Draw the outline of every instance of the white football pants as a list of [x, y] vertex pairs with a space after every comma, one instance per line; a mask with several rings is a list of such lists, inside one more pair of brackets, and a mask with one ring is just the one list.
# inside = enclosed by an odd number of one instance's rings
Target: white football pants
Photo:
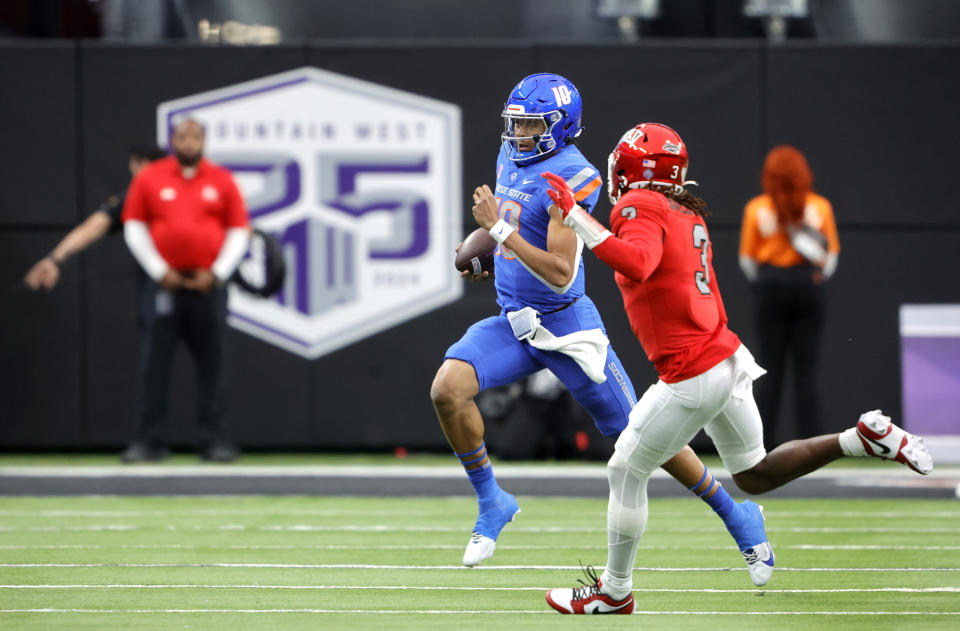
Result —
[[631, 412], [628, 425], [617, 440], [614, 454], [608, 462], [609, 499], [608, 506], [608, 540], [609, 546], [608, 571], [615, 576], [629, 577], [637, 545], [647, 523], [647, 480], [654, 470], [678, 453], [703, 428], [714, 443], [727, 469], [733, 474], [752, 468], [765, 457], [761, 418], [752, 394], [752, 382], [764, 373], [746, 347], [741, 345], [734, 355], [698, 376], [671, 385], [660, 380], [648, 389]]

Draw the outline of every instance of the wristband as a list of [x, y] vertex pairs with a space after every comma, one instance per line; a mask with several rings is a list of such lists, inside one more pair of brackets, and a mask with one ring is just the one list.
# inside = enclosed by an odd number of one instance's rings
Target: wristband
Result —
[[499, 244], [503, 244], [506, 239], [516, 230], [501, 218], [488, 230], [490, 234]]

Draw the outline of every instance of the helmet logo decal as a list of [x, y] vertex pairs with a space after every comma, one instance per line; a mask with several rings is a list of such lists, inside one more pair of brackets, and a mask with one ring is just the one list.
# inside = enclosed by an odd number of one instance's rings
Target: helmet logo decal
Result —
[[633, 149], [646, 151], [642, 147], [638, 147], [636, 143], [647, 136], [642, 129], [634, 128], [625, 133], [621, 139], [621, 143], [625, 143]]
[[666, 140], [662, 148], [663, 150], [673, 154], [679, 154], [681, 150], [682, 143], [676, 144], [670, 141], [671, 140]]

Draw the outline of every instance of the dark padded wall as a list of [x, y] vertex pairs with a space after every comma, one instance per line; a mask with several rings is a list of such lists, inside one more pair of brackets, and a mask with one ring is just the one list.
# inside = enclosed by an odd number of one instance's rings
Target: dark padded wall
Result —
[[[499, 115], [506, 92], [526, 73], [547, 70], [565, 75], [578, 85], [585, 102], [583, 153], [604, 172], [609, 149], [625, 129], [643, 120], [659, 120], [677, 128], [691, 149], [691, 173], [714, 213], [709, 223], [715, 251], [714, 263], [733, 329], [752, 345], [751, 295], [737, 265], [740, 215], [745, 202], [758, 192], [760, 164], [769, 145], [790, 141], [806, 151], [817, 176], [816, 188], [834, 202], [843, 249], [837, 274], [831, 284], [822, 376], [827, 429], [840, 430], [866, 408], [900, 409], [897, 306], [904, 302], [956, 301], [958, 283], [952, 278], [960, 242], [960, 212], [942, 191], [959, 164], [949, 142], [958, 132], [953, 110], [960, 88], [948, 79], [960, 59], [959, 48], [767, 46], [753, 43], [685, 43], [591, 46], [314, 44], [280, 48], [124, 47], [85, 42], [78, 45], [2, 45], [0, 76], [17, 96], [0, 104], [0, 127], [9, 150], [0, 177], [0, 331], [3, 355], [0, 400], [0, 447], [119, 447], [132, 428], [138, 354], [134, 299], [136, 268], [119, 236], [110, 237], [66, 268], [63, 283], [50, 295], [31, 295], [14, 285], [28, 266], [109, 194], [126, 185], [126, 152], [131, 144], [153, 141], [158, 102], [308, 65], [455, 103], [462, 108], [464, 227], [473, 227], [468, 195], [477, 184], [490, 183], [502, 125]], [[318, 359], [309, 361], [231, 329], [228, 334], [229, 415], [235, 437], [247, 448], [446, 448], [429, 400], [428, 388], [445, 350], [473, 321], [497, 311], [491, 284], [468, 284], [463, 300]], [[640, 393], [656, 376], [629, 329], [610, 270], [586, 254], [589, 293], [600, 306], [612, 341]], [[193, 441], [193, 364], [182, 348], [176, 363], [168, 435], [175, 444]], [[603, 195], [596, 211], [605, 222], [610, 206]], [[786, 413], [780, 439], [792, 435], [790, 413]]]
[[76, 220], [77, 185], [79, 179], [77, 154], [80, 132], [77, 126], [79, 109], [76, 46], [71, 43], [46, 43], [42, 44], [9, 42], [0, 46], [0, 81], [4, 96], [0, 100], [0, 127], [4, 132], [4, 160], [0, 175], [0, 222], [5, 228], [15, 224], [19, 226], [63, 226]]
[[946, 224], [956, 226], [959, 220], [956, 204], [944, 203], [942, 189], [956, 177], [957, 158], [949, 147], [960, 134], [960, 120], [953, 105], [960, 100], [960, 83], [956, 79], [960, 47], [896, 46], [887, 47], [799, 46], [772, 49], [768, 52], [768, 141], [772, 144], [789, 143], [804, 147], [816, 175], [816, 188], [829, 192], [841, 222], [849, 224], [910, 226]]
[[61, 291], [48, 295], [31, 295], [16, 284], [28, 265], [48, 252], [58, 240], [58, 234], [77, 220], [77, 187], [79, 182], [77, 152], [79, 142], [76, 47], [73, 43], [25, 44], [10, 43], [0, 47], [0, 83], [4, 91], [0, 103], [0, 135], [3, 139], [3, 166], [0, 170], [0, 362], [3, 366], [0, 391], [0, 441], [6, 444], [31, 444], [48, 446], [75, 443], [79, 438], [82, 403], [80, 360], [82, 356], [80, 269], [74, 268], [65, 272]]

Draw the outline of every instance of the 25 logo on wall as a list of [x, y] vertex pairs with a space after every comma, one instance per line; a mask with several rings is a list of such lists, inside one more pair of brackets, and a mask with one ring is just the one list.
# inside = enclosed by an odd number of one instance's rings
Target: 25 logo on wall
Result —
[[[288, 274], [283, 288], [273, 300], [261, 300], [231, 289], [228, 320], [233, 327], [308, 358], [319, 357], [460, 298], [463, 284], [450, 262], [451, 250], [461, 236], [461, 132], [458, 106], [311, 67], [307, 67], [159, 104], [158, 109], [158, 142], [167, 147], [173, 123], [185, 115], [196, 119], [206, 127], [206, 156], [232, 170], [244, 195], [254, 226], [273, 234], [281, 241]], [[244, 263], [254, 275], [262, 262], [253, 250]]]

